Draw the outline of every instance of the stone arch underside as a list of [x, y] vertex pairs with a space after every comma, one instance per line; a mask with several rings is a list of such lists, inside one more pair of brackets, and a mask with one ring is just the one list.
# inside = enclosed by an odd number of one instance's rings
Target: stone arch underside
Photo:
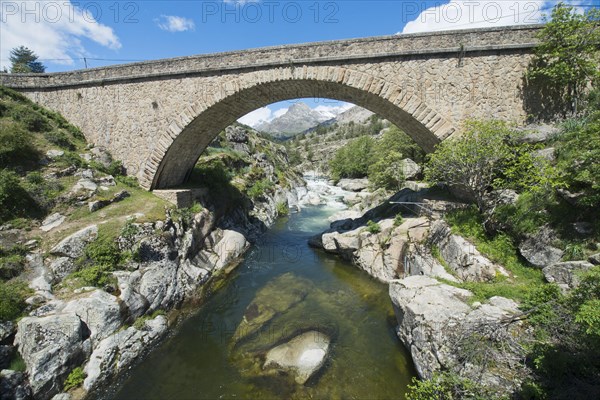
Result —
[[367, 74], [353, 70], [334, 67], [318, 67], [311, 75], [307, 68], [292, 68], [278, 69], [270, 74], [270, 79], [263, 79], [259, 76], [253, 76], [249, 79], [236, 78], [227, 82], [228, 90], [222, 90], [210, 95], [210, 99], [201, 99], [180, 113], [170, 126], [167, 132], [162, 133], [144, 167], [140, 182], [147, 189], [160, 189], [172, 187], [184, 183], [203, 151], [222, 130], [247, 113], [275, 102], [300, 98], [329, 98], [349, 102], [365, 108], [389, 120], [407, 133], [426, 151], [431, 152], [436, 144], [450, 136], [456, 129], [447, 119], [421, 101], [418, 95], [403, 90], [397, 85]]

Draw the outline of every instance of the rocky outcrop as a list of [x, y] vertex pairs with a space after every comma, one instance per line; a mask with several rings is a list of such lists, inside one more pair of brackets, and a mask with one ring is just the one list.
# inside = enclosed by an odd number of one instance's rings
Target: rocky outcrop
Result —
[[90, 335], [89, 329], [75, 313], [61, 313], [40, 317], [25, 317], [19, 321], [15, 342], [23, 359], [26, 363], [29, 380], [35, 398], [48, 399], [61, 390], [63, 381], [73, 368], [83, 362], [91, 349], [88, 339]]
[[555, 283], [564, 291], [576, 288], [580, 282], [580, 275], [586, 271], [594, 267], [594, 265], [585, 261], [570, 261], [568, 262], [560, 262], [544, 267], [542, 271], [546, 280], [551, 283]]
[[127, 370], [133, 364], [139, 360], [140, 356], [165, 335], [167, 331], [167, 319], [163, 316], [158, 316], [143, 322], [141, 329], [130, 327], [107, 337], [98, 344], [90, 357], [89, 361], [86, 365], [84, 371], [87, 375], [83, 383], [85, 390], [90, 391], [96, 388], [102, 383], [107, 381]]
[[336, 184], [341, 188], [346, 191], [357, 192], [363, 191], [369, 187], [369, 183], [368, 179], [342, 179]]
[[449, 370], [495, 390], [500, 394], [509, 394], [517, 388], [527, 374], [522, 363], [525, 352], [519, 343], [527, 334], [515, 317], [520, 314], [516, 302], [500, 297], [493, 297], [483, 304], [477, 303], [469, 304], [473, 294], [466, 290], [443, 284], [432, 278], [423, 276], [412, 276], [391, 283], [389, 291], [398, 323], [397, 334], [402, 342], [410, 351], [419, 376], [430, 379], [435, 372]]
[[549, 227], [545, 226], [540, 229], [535, 235], [532, 235], [518, 245], [520, 254], [531, 264], [536, 267], [541, 268], [548, 266], [560, 261], [564, 253], [561, 249], [551, 246], [556, 239], [556, 235]]
[[82, 257], [85, 245], [96, 239], [98, 235], [98, 225], [92, 225], [81, 230], [65, 238], [50, 250], [51, 254], [56, 256], [67, 257], [74, 259]]
[[452, 234], [451, 230], [447, 223], [442, 220], [437, 220], [432, 223], [430, 235], [427, 239], [430, 246], [435, 246], [448, 267], [456, 277], [463, 281], [480, 282], [491, 281], [498, 275], [509, 276], [509, 273], [501, 266], [493, 263], [479, 252], [473, 244], [458, 235]]

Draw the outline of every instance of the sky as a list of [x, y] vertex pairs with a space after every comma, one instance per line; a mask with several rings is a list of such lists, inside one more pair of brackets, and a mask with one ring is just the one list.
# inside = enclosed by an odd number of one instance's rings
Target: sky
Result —
[[[557, 1], [533, 0], [341, 0], [334, 1], [302, 0], [289, 1], [267, 0], [108, 1], [78, 1], [60, 0], [26, 1], [0, 0], [0, 68], [10, 66], [9, 55], [12, 48], [23, 45], [33, 50], [47, 68], [47, 73], [138, 61], [297, 43], [442, 30], [535, 23], [541, 22]], [[247, 123], [271, 119], [284, 113], [291, 102], [282, 102], [258, 110], [251, 116], [243, 120]], [[345, 103], [324, 99], [303, 100], [311, 107], [334, 113], [348, 107]], [[590, 6], [600, 6], [600, 0], [567, 0], [563, 1], [584, 9]]]

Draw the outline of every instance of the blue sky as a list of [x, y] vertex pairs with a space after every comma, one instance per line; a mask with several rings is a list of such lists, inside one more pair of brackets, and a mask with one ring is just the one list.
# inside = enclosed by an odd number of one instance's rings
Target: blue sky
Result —
[[[162, 1], [73, 1], [63, 0], [23, 1], [0, 0], [0, 67], [9, 67], [9, 49], [22, 44], [34, 50], [50, 72], [85, 68], [85, 57], [89, 68], [132, 61], [173, 57], [295, 43], [450, 29], [507, 25], [539, 22], [556, 1], [534, 0], [396, 0], [280, 1], [260, 0]], [[311, 107], [323, 106], [340, 107], [341, 103], [322, 100], [307, 101]], [[599, 5], [600, 0], [572, 0], [567, 2], [580, 6]], [[290, 106], [288, 102], [269, 107], [271, 119], [276, 111]]]

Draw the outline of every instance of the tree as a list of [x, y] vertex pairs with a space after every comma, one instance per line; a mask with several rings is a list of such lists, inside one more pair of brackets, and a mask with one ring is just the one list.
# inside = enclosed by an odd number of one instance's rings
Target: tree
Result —
[[562, 94], [571, 111], [576, 114], [578, 110], [578, 104], [589, 84], [596, 85], [600, 77], [600, 72], [598, 66], [600, 43], [600, 9], [592, 8], [582, 15], [574, 12], [574, 8], [560, 3], [553, 10], [551, 19], [540, 32], [538, 36], [540, 42], [535, 51], [536, 56], [527, 73], [528, 78], [551, 87]]
[[24, 46], [20, 46], [12, 49], [10, 53], [11, 69], [11, 73], [45, 73], [45, 67], [42, 63], [38, 61], [38, 56], [31, 50]]
[[369, 136], [362, 136], [348, 143], [343, 147], [337, 150], [336, 154], [330, 162], [331, 173], [334, 180], [338, 180], [342, 178], [362, 178], [367, 176], [369, 167], [374, 162], [374, 154], [375, 142], [373, 138]]
[[371, 184], [377, 188], [382, 188], [396, 191], [400, 190], [405, 179], [404, 178], [402, 166], [402, 154], [395, 151], [390, 151], [374, 163], [369, 168], [369, 173], [368, 177]]
[[513, 151], [506, 140], [516, 136], [514, 132], [508, 128], [506, 124], [500, 121], [469, 121], [467, 125], [467, 129], [463, 136], [457, 139], [450, 139], [439, 144], [435, 152], [430, 155], [426, 170], [426, 179], [433, 183], [444, 183], [451, 186], [456, 186], [465, 191], [476, 203], [481, 212], [484, 208], [484, 198], [486, 193], [492, 186], [504, 162]]

